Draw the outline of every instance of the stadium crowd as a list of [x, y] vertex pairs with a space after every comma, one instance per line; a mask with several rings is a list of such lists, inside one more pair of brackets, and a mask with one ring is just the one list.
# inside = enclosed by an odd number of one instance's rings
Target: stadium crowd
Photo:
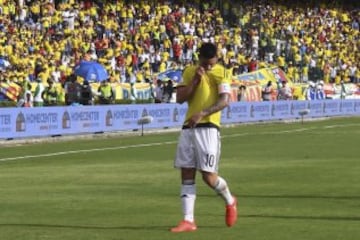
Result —
[[110, 76], [108, 81], [121, 83], [130, 82], [150, 82], [157, 83], [157, 74], [171, 68], [182, 68], [197, 61], [197, 50], [202, 42], [214, 42], [218, 47], [219, 61], [227, 68], [230, 75], [237, 75], [270, 66], [278, 66], [284, 70], [291, 81], [296, 82], [320, 81], [337, 83], [346, 82], [360, 83], [360, 44], [359, 37], [360, 13], [358, 5], [337, 5], [336, 1], [331, 4], [311, 4], [307, 1], [210, 1], [170, 1], [86, 1], [74, 0], [52, 1], [20, 1], [0, 0], [0, 69], [0, 81], [17, 83], [22, 86], [23, 92], [30, 91], [28, 83], [39, 81], [46, 85], [51, 81], [64, 89], [67, 82], [73, 78], [75, 66], [82, 60], [92, 60], [97, 61], [105, 66]]

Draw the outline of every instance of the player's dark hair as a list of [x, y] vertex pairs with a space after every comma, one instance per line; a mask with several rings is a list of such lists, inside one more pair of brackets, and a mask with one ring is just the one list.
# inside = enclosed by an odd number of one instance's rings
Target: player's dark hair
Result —
[[216, 45], [215, 45], [211, 43], [203, 43], [200, 48], [199, 51], [199, 57], [202, 58], [207, 59], [211, 59], [217, 56], [217, 49]]

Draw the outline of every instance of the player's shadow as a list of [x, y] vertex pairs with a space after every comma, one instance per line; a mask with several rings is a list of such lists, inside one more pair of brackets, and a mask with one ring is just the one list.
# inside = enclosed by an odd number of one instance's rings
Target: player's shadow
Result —
[[50, 228], [71, 229], [85, 229], [92, 230], [96, 229], [101, 230], [161, 230], [168, 229], [171, 227], [169, 226], [101, 226], [87, 225], [89, 226], [81, 225], [71, 225], [51, 224], [40, 224], [24, 223], [20, 224], [12, 223], [2, 223], [1, 225], [0, 223], [0, 228], [3, 227], [23, 227], [44, 228]]
[[[250, 214], [248, 215], [242, 215], [242, 217], [255, 218], [261, 218], [284, 219], [290, 219], [299, 220], [297, 219], [306, 220], [315, 220], [338, 221], [360, 221], [360, 216], [293, 216], [279, 215], [257, 214]], [[241, 198], [251, 198], [274, 199], [309, 199], [330, 200], [360, 200], [360, 196], [342, 196], [320, 195], [241, 195]]]
[[239, 217], [248, 218], [261, 218], [280, 219], [284, 219], [303, 220], [317, 220], [336, 221], [360, 221], [360, 217], [356, 216], [293, 216], [277, 215], [257, 214], [250, 214], [246, 215], [242, 215]]
[[[325, 199], [344, 200], [360, 200], [360, 196], [334, 196], [328, 195], [330, 196], [324, 195], [259, 195], [239, 194], [238, 198], [253, 198], [268, 199], [266, 198], [275, 199]], [[216, 197], [216, 195], [214, 194], [198, 194], [198, 196], [212, 198]]]
[[[171, 226], [148, 225], [146, 226], [143, 225], [139, 226], [106, 226], [84, 225], [73, 225], [51, 224], [22, 223], [0, 223], [0, 227], [24, 227], [45, 228], [80, 229], [86, 229], [93, 230], [91, 229], [108, 230], [148, 230], [159, 231], [168, 230]], [[288, 215], [260, 214], [242, 214], [240, 211], [239, 216], [241, 218], [259, 218], [299, 220], [315, 220], [338, 221], [360, 221], [360, 216], [310, 216]], [[323, 199], [346, 200], [360, 200], [360, 196], [331, 196], [321, 195], [317, 196], [311, 195], [241, 195], [237, 197], [241, 202], [241, 198], [245, 198], [278, 199]], [[222, 226], [198, 226], [204, 228], [222, 228]], [[215, 195], [205, 194], [198, 194], [204, 197], [214, 198]]]
[[[276, 219], [311, 220], [316, 220], [337, 221], [360, 221], [360, 216], [310, 216], [288, 215], [284, 215], [262, 214], [243, 214], [242, 215], [240, 211], [239, 216], [241, 218], [263, 218]], [[241, 199], [249, 198], [250, 199], [254, 198], [265, 199], [308, 199], [331, 200], [360, 200], [360, 196], [335, 196], [317, 195], [319, 196], [313, 195], [241, 195], [237, 197], [241, 206]], [[214, 197], [214, 195], [210, 195], [204, 194], [203, 197]]]
[[355, 200], [360, 199], [360, 196], [338, 196], [314, 195], [241, 195], [238, 197], [245, 198], [267, 198], [286, 199], [326, 199], [345, 200]]

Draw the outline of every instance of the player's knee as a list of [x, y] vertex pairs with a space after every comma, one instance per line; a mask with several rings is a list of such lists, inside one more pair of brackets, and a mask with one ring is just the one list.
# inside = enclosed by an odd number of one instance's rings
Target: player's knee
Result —
[[196, 169], [188, 168], [182, 168], [181, 174], [182, 180], [193, 179], [195, 179]]

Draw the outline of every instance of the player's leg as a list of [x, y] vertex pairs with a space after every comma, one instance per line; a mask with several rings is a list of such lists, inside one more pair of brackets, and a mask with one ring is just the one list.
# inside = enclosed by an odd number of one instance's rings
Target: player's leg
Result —
[[236, 208], [237, 202], [236, 198], [232, 195], [226, 180], [221, 177], [217, 174], [219, 165], [221, 148], [220, 137], [219, 131], [215, 128], [201, 128], [196, 131], [196, 139], [195, 143], [196, 145], [196, 152], [199, 166], [197, 167], [201, 170], [203, 181], [209, 186], [224, 199], [226, 207], [226, 224], [230, 226], [234, 225], [237, 219], [237, 210]]
[[194, 211], [196, 196], [196, 188], [195, 181], [196, 169], [194, 168], [182, 168], [181, 171], [182, 184], [181, 187], [181, 196], [182, 208], [184, 216], [184, 221], [194, 222]]
[[181, 169], [181, 189], [180, 194], [182, 206], [183, 218], [179, 225], [171, 229], [172, 232], [184, 232], [193, 231], [197, 229], [194, 218], [194, 209], [196, 197], [196, 187], [195, 183], [196, 169], [196, 165], [193, 146], [192, 142], [193, 138], [193, 131], [190, 129], [186, 129], [181, 132], [179, 139], [175, 161], [175, 167]]
[[230, 205], [233, 204], [235, 199], [231, 193], [227, 183], [223, 178], [219, 176], [215, 173], [206, 172], [202, 171], [202, 177], [204, 182], [209, 186], [225, 200], [226, 205]]

